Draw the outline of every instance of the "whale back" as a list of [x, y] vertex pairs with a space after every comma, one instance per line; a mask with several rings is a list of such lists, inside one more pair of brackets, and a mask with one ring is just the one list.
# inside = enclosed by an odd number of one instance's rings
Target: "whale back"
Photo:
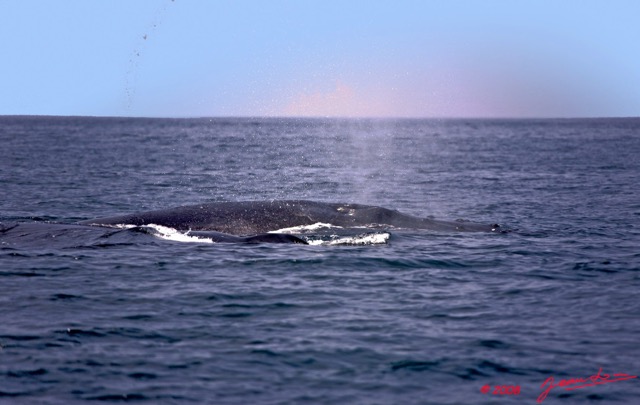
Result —
[[370, 205], [343, 203], [329, 203], [299, 200], [269, 201], [218, 202], [199, 204], [95, 219], [79, 222], [88, 225], [142, 225], [155, 224], [171, 227], [179, 230], [214, 231], [237, 235], [248, 235], [268, 232], [286, 228], [323, 223], [343, 227], [385, 227], [426, 229], [440, 231], [494, 231], [496, 226], [456, 221], [441, 221], [407, 215], [394, 210]]

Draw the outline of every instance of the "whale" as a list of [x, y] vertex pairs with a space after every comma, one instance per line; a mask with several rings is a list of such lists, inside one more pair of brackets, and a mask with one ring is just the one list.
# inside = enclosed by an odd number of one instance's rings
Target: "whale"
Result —
[[139, 226], [152, 224], [170, 227], [180, 231], [203, 232], [216, 232], [239, 236], [261, 234], [285, 229], [322, 223], [340, 227], [355, 228], [359, 227], [376, 228], [419, 229], [442, 232], [503, 232], [498, 224], [489, 225], [460, 220], [449, 221], [418, 217], [402, 213], [396, 210], [378, 206], [352, 203], [336, 203], [301, 200], [270, 200], [263, 201], [213, 202], [85, 220], [77, 223], [81, 225], [100, 226], [131, 225]]
[[[372, 229], [415, 229], [439, 232], [490, 232], [507, 233], [497, 224], [491, 225], [459, 220], [447, 221], [408, 215], [392, 209], [377, 206], [351, 203], [333, 203], [302, 200], [272, 200], [266, 201], [213, 202], [83, 220], [74, 223], [38, 222], [0, 222], [0, 249], [97, 247], [118, 244], [130, 244], [137, 240], [143, 243], [158, 240], [148, 236], [158, 236], [163, 240], [170, 233], [177, 231], [185, 236], [191, 237], [190, 241], [245, 244], [271, 243], [310, 244], [307, 231], [317, 229], [313, 227], [303, 228], [310, 225], [346, 228], [338, 232], [362, 232], [362, 228]], [[172, 228], [163, 230], [157, 226]], [[332, 229], [332, 234], [338, 230]]]

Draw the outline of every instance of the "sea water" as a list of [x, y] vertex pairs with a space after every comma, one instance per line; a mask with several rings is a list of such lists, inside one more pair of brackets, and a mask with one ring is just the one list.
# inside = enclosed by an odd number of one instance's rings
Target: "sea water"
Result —
[[[550, 387], [545, 403], [636, 403], [640, 395], [640, 357], [640, 157], [640, 119], [524, 120], [372, 120], [244, 118], [162, 119], [51, 117], [0, 117], [0, 222], [74, 222], [80, 220], [213, 201], [296, 199], [378, 205], [416, 216], [499, 224], [510, 233], [454, 233], [392, 228], [363, 238], [356, 243], [319, 243], [308, 245], [202, 243], [192, 238], [172, 238], [172, 231], [104, 243], [55, 244], [51, 239], [29, 246], [0, 245], [0, 403], [39, 404], [102, 402], [249, 404], [402, 404], [533, 403]], [[584, 379], [568, 391], [559, 382], [571, 379]]]

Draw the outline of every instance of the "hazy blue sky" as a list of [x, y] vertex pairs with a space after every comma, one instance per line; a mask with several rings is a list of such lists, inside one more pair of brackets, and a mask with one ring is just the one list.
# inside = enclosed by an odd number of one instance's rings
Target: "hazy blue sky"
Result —
[[261, 116], [268, 115], [446, 117], [531, 117], [640, 116], [640, 1], [565, 1], [485, 1], [321, 0], [317, 1], [147, 0], [69, 1], [0, 0], [0, 114], [120, 115], [135, 116]]

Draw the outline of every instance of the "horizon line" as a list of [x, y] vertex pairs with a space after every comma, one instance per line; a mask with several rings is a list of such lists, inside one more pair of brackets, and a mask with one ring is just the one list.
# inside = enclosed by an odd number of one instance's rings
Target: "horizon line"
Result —
[[138, 115], [75, 115], [53, 114], [0, 114], [0, 117], [5, 118], [9, 117], [18, 118], [114, 118], [122, 119], [124, 118], [137, 119], [243, 119], [255, 119], [276, 120], [280, 119], [293, 120], [350, 120], [354, 121], [359, 120], [444, 120], [554, 120], [623, 119], [639, 119], [640, 115], [636, 116], [466, 116], [358, 116], [342, 116], [286, 115], [278, 116], [274, 115], [270, 116], [262, 115], [238, 115], [184, 116]]

